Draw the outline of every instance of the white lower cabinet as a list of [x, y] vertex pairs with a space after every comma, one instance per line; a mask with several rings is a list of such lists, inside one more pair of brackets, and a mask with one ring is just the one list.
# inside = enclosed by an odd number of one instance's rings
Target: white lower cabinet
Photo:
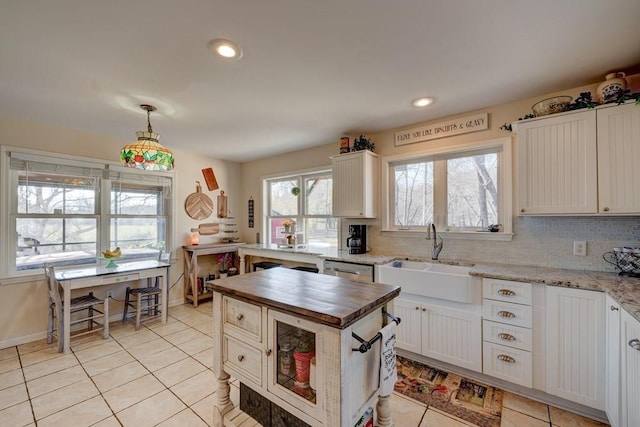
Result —
[[621, 320], [621, 333], [622, 337], [621, 356], [621, 402], [622, 418], [620, 426], [640, 426], [640, 322], [634, 318], [626, 311], [622, 311]]
[[481, 315], [475, 313], [419, 302], [403, 297], [399, 297], [394, 302], [394, 311], [402, 320], [399, 326], [396, 347], [478, 372], [482, 371]]
[[533, 387], [533, 369], [532, 344], [533, 338], [532, 327], [533, 323], [532, 296], [532, 284], [511, 281], [492, 279], [483, 279], [483, 373], [527, 387]]
[[605, 293], [572, 288], [548, 286], [546, 290], [547, 329], [546, 336], [546, 364], [547, 368], [546, 385], [548, 393], [562, 398], [600, 410], [605, 410], [605, 318]]

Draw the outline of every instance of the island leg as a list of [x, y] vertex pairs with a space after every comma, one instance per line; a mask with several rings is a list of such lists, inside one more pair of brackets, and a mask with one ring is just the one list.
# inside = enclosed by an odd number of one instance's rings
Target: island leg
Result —
[[391, 411], [390, 402], [391, 394], [386, 396], [379, 396], [376, 407], [377, 413], [377, 427], [393, 427], [393, 423], [391, 417]]
[[216, 394], [217, 398], [216, 404], [214, 407], [214, 413], [213, 415], [215, 427], [222, 427], [224, 424], [224, 415], [232, 409], [233, 409], [233, 404], [230, 399], [230, 386], [229, 381], [230, 375], [223, 371], [221, 376], [217, 378], [218, 385]]

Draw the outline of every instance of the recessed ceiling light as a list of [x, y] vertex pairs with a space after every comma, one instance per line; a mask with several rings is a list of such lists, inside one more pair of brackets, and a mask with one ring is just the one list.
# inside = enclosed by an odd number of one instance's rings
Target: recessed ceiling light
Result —
[[418, 98], [411, 102], [414, 107], [421, 108], [431, 105], [434, 101], [434, 99], [433, 98], [425, 97], [420, 97], [422, 98]]
[[210, 41], [208, 45], [211, 52], [217, 55], [226, 59], [240, 59], [242, 56], [242, 50], [233, 42], [229, 40], [223, 39], [215, 39]]

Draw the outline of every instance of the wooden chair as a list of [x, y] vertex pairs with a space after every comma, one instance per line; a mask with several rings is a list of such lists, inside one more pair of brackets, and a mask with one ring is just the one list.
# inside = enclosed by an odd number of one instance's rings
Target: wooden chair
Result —
[[[91, 291], [88, 295], [73, 298], [69, 301], [71, 314], [83, 311], [87, 312], [86, 317], [84, 317], [70, 321], [70, 326], [84, 322], [87, 322], [87, 329], [83, 332], [74, 333], [73, 337], [95, 332], [102, 330], [104, 339], [108, 339], [109, 335], [108, 297], [104, 300], [96, 298]], [[55, 274], [54, 267], [47, 262], [44, 267], [48, 291], [49, 306], [48, 313], [47, 343], [52, 343], [55, 335], [58, 341], [58, 350], [63, 351], [64, 340], [63, 319], [64, 306], [67, 302], [62, 300], [59, 284], [55, 278]], [[96, 305], [103, 305], [103, 311], [97, 310]], [[97, 322], [97, 319], [102, 318], [102, 323]], [[100, 327], [94, 328], [97, 324]]]
[[[127, 320], [129, 308], [135, 309], [136, 322], [135, 329], [139, 331], [141, 323], [143, 311], [147, 312], [144, 321], [158, 318], [161, 314], [161, 308], [162, 306], [160, 298], [162, 291], [159, 282], [159, 278], [155, 278], [155, 283], [151, 283], [153, 279], [149, 278], [147, 283], [147, 287], [137, 288], [126, 287], [123, 316], [123, 324]], [[165, 253], [161, 250], [158, 256], [158, 261], [170, 263], [171, 256], [171, 252]], [[170, 280], [167, 276], [166, 281]]]

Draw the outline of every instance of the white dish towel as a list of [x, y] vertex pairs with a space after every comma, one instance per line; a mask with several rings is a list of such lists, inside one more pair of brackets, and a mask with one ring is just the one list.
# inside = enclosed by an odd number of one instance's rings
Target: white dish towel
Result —
[[391, 322], [380, 330], [382, 336], [381, 353], [380, 382], [380, 396], [388, 396], [394, 391], [394, 385], [397, 380], [396, 359], [396, 352], [395, 348], [397, 329], [397, 325], [395, 322]]

